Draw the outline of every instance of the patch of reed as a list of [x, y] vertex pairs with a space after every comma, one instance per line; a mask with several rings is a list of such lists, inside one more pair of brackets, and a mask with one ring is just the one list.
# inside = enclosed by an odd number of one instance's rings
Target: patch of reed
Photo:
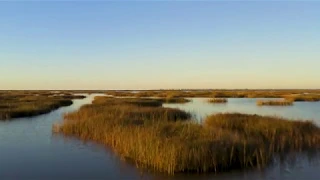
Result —
[[212, 98], [208, 100], [208, 103], [226, 103], [229, 101], [225, 98]]
[[259, 167], [261, 168], [269, 164], [277, 153], [287, 154], [285, 152], [300, 151], [320, 148], [320, 129], [310, 121], [294, 121], [273, 117], [232, 113], [226, 114], [218, 114], [207, 117], [203, 125], [188, 121], [190, 115], [183, 111], [176, 109], [164, 108], [160, 106], [148, 106], [141, 102], [158, 100], [97, 97], [92, 104], [81, 107], [79, 111], [66, 114], [63, 124], [53, 126], [53, 131], [87, 140], [91, 140], [108, 145], [121, 157], [135, 163], [139, 167], [146, 168], [165, 173], [172, 174], [179, 172], [218, 172], [241, 168]]
[[292, 95], [293, 94], [308, 95], [312, 94], [315, 95], [320, 93], [320, 90], [300, 89], [301, 90], [296, 89], [270, 90], [266, 89], [264, 90], [242, 89], [228, 90], [224, 89], [209, 90], [211, 89], [205, 90], [198, 90], [192, 89], [194, 90], [152, 90], [130, 91], [129, 90], [123, 91], [107, 91], [106, 93], [110, 95], [126, 97], [130, 96], [133, 97], [160, 97], [164, 98], [172, 94], [176, 97], [186, 98], [187, 97], [204, 97], [211, 98], [209, 97], [222, 98], [281, 98], [284, 96]]
[[284, 96], [285, 99], [291, 101], [297, 102], [301, 101], [312, 102], [316, 102], [320, 101], [320, 95], [315, 94], [313, 95], [304, 95], [298, 94], [300, 95], [290, 95]]
[[280, 152], [297, 151], [306, 150], [310, 148], [314, 148], [316, 149], [320, 148], [320, 128], [316, 126], [313, 122], [309, 121], [299, 121], [286, 119], [278, 117], [253, 115], [234, 113], [221, 113], [209, 116], [205, 121], [206, 127], [220, 128], [231, 131], [240, 135], [243, 135], [245, 139], [249, 140], [251, 138], [256, 141], [260, 141], [262, 146], [264, 144], [271, 153]]
[[185, 98], [180, 97], [174, 93], [171, 93], [170, 95], [169, 93], [165, 99], [163, 99], [165, 103], [185, 103], [190, 102], [190, 100]]
[[10, 92], [1, 94], [0, 99], [0, 120], [6, 120], [14, 118], [24, 117], [28, 117], [47, 113], [60, 107], [64, 106], [68, 106], [72, 104], [72, 99], [86, 98], [83, 96], [65, 95], [59, 96], [55, 96], [51, 92], [47, 91], [34, 92], [32, 91], [14, 91]]
[[258, 106], [289, 106], [293, 105], [293, 101], [289, 100], [258, 100], [257, 103]]

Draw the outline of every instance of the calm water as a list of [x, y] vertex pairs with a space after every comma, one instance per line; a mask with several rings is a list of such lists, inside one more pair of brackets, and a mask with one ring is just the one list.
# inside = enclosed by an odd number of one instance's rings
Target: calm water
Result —
[[[169, 107], [178, 108], [190, 112], [196, 116], [199, 121], [204, 118], [208, 115], [215, 113], [224, 112], [234, 112], [254, 114], [265, 115], [279, 116], [294, 119], [302, 119], [313, 120], [316, 124], [320, 125], [320, 102], [295, 102], [293, 106], [257, 106], [256, 103], [257, 100], [263, 100], [266, 98], [229, 98], [227, 103], [223, 104], [213, 104], [207, 103], [208, 98], [191, 98], [192, 102], [184, 104], [165, 104], [164, 107]], [[274, 99], [276, 98], [270, 98], [267, 100]]]
[[[123, 162], [106, 147], [93, 143], [85, 143], [75, 138], [67, 138], [60, 135], [52, 134], [52, 124], [60, 122], [64, 113], [73, 111], [78, 109], [81, 105], [90, 103], [95, 95], [91, 95], [83, 100], [75, 100], [72, 106], [61, 108], [48, 114], [43, 115], [31, 118], [21, 118], [10, 121], [0, 121], [0, 179], [106, 179], [180, 179], [188, 179], [193, 180], [198, 179], [239, 180], [294, 179], [320, 179], [319, 164], [314, 157], [303, 157], [282, 163], [278, 163], [271, 168], [261, 171], [257, 170], [241, 171], [235, 171], [216, 175], [212, 174], [200, 175], [177, 175], [173, 177], [152, 173], [142, 172], [130, 164]], [[195, 99], [193, 103], [182, 105], [169, 105], [200, 113], [198, 117], [203, 117], [207, 114], [214, 112], [224, 112], [229, 110], [233, 111], [260, 113], [266, 113], [293, 116], [291, 113], [295, 113], [299, 117], [318, 119], [316, 107], [319, 107], [319, 103], [305, 104], [296, 104], [297, 107], [284, 108], [280, 110], [274, 109], [263, 108], [255, 110], [254, 100], [242, 99], [233, 99], [226, 105], [217, 105], [207, 104], [201, 99]], [[313, 115], [308, 112], [313, 112]]]
[[60, 135], [52, 134], [52, 124], [60, 122], [64, 113], [77, 110], [81, 105], [91, 103], [92, 99], [94, 95], [90, 95], [89, 98], [82, 100], [74, 100], [74, 104], [68, 107], [64, 107], [45, 115], [38, 116], [31, 118], [21, 118], [10, 121], [0, 121], [0, 179], [90, 179], [95, 178], [112, 179], [127, 179], [131, 177], [140, 177], [139, 172], [134, 168], [118, 160], [108, 149], [93, 143], [84, 143], [74, 138], [66, 138]]

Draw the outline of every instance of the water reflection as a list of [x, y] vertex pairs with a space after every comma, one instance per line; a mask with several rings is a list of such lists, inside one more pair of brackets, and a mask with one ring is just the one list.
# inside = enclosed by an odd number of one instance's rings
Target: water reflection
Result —
[[[92, 94], [88, 98], [81, 100], [75, 100], [72, 106], [61, 108], [48, 114], [38, 116], [30, 118], [22, 118], [11, 121], [0, 121], [0, 179], [131, 179], [182, 180], [210, 179], [225, 180], [263, 180], [276, 179], [283, 180], [320, 179], [318, 155], [313, 153], [295, 156], [288, 156], [287, 159], [276, 159], [274, 165], [264, 170], [259, 170], [253, 169], [242, 171], [234, 171], [218, 174], [178, 174], [171, 176], [137, 169], [135, 165], [123, 161], [108, 148], [104, 146], [91, 142], [84, 142], [72, 137], [65, 137], [59, 134], [52, 134], [52, 124], [61, 122], [63, 113], [74, 111], [84, 104], [90, 103], [96, 94]], [[319, 119], [319, 103], [297, 103], [291, 107], [283, 107], [279, 108], [271, 107], [257, 107], [255, 104], [256, 99], [229, 99], [228, 104], [210, 104], [206, 103], [206, 99], [196, 98], [192, 100], [194, 102], [181, 105], [173, 104], [164, 106], [177, 107], [189, 111], [195, 112], [200, 119], [211, 113], [218, 112], [225, 112], [229, 111], [236, 112], [255, 113], [259, 114], [284, 115], [287, 117], [292, 117], [308, 119]]]
[[90, 179], [120, 179], [127, 179], [131, 177], [139, 177], [139, 171], [133, 165], [129, 165], [120, 161], [118, 157], [114, 155], [111, 151], [107, 151], [105, 147], [94, 143], [88, 142], [85, 143], [75, 138], [65, 137], [52, 133], [51, 129], [53, 124], [62, 121], [62, 114], [76, 110], [84, 104], [90, 103], [95, 95], [94, 94], [83, 100], [74, 100], [74, 104], [68, 107], [64, 107], [50, 113], [30, 118], [21, 118], [10, 121], [0, 121], [0, 179]]
[[[184, 104], [164, 104], [164, 107], [178, 108], [190, 112], [195, 115], [196, 119], [200, 122], [207, 116], [214, 113], [227, 112], [233, 112], [266, 115], [278, 116], [295, 119], [306, 119], [313, 120], [316, 124], [320, 125], [320, 102], [297, 102], [292, 106], [256, 106], [256, 100], [263, 100], [266, 98], [229, 98], [227, 104], [212, 104], [207, 102], [209, 98], [191, 98], [192, 102]], [[233, 171], [231, 172], [214, 175], [214, 179], [241, 179], [245, 180], [254, 179], [277, 179], [281, 180], [286, 179], [291, 180], [310, 179], [320, 179], [319, 165], [320, 159], [318, 152], [309, 152], [307, 153], [295, 153], [289, 154], [279, 157], [275, 157], [275, 161], [270, 167], [263, 170]], [[198, 177], [201, 179], [209, 179], [213, 178], [206, 175]]]
[[207, 103], [208, 98], [191, 98], [192, 102], [184, 104], [165, 104], [164, 107], [169, 107], [178, 108], [192, 113], [196, 115], [196, 118], [200, 121], [208, 115], [215, 113], [224, 112], [234, 112], [254, 114], [278, 116], [295, 119], [303, 119], [312, 120], [320, 126], [320, 102], [295, 102], [293, 106], [257, 106], [256, 103], [257, 100], [263, 100], [266, 98], [229, 98], [227, 103], [223, 104], [213, 104]]

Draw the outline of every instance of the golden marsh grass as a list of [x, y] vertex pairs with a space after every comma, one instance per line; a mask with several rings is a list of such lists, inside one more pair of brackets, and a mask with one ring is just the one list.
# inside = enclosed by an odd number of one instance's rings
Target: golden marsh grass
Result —
[[56, 94], [46, 91], [33, 92], [27, 91], [26, 92], [22, 91], [14, 91], [12, 92], [2, 93], [0, 96], [0, 120], [4, 120], [21, 117], [28, 117], [47, 113], [53, 110], [63, 106], [68, 106], [72, 104], [72, 99], [80, 99], [86, 96], [79, 96], [60, 94]]
[[241, 168], [264, 167], [270, 163], [275, 155], [279, 153], [284, 154], [288, 152], [316, 149], [320, 148], [320, 129], [310, 121], [293, 121], [276, 117], [239, 114], [235, 113], [217, 114], [207, 117], [203, 125], [188, 120], [191, 115], [181, 110], [160, 107], [161, 101], [152, 99], [133, 99], [117, 98], [97, 97], [92, 104], [81, 107], [79, 111], [66, 114], [64, 122], [60, 125], [55, 125], [53, 130], [67, 135], [78, 137], [85, 140], [92, 140], [109, 146], [121, 157], [135, 163], [138, 167], [147, 168], [164, 173], [173, 174], [179, 172], [218, 172]]
[[207, 101], [210, 103], [226, 103], [229, 101], [225, 98], [212, 98]]
[[289, 100], [258, 100], [257, 103], [258, 106], [291, 106], [293, 105], [293, 101]]

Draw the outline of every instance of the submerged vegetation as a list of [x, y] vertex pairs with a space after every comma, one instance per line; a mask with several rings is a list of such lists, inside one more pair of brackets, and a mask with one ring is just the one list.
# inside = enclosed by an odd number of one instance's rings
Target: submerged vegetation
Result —
[[217, 114], [207, 117], [203, 124], [198, 124], [190, 120], [190, 114], [180, 110], [160, 107], [163, 101], [158, 99], [96, 97], [93, 104], [82, 106], [79, 111], [67, 114], [62, 124], [53, 126], [53, 131], [80, 138], [84, 140], [91, 140], [108, 145], [121, 157], [135, 163], [138, 167], [149, 168], [156, 171], [172, 174], [179, 172], [218, 172], [241, 168], [264, 167], [270, 163], [276, 154], [308, 150], [318, 150], [320, 146], [320, 129], [310, 121], [293, 121], [275, 117], [239, 114], [237, 113]]
[[27, 91], [26, 92], [22, 91], [16, 91], [12, 92], [0, 93], [0, 120], [4, 120], [21, 117], [28, 117], [46, 113], [63, 106], [68, 106], [72, 104], [72, 99], [78, 99], [85, 98], [85, 96], [80, 95], [64, 94], [60, 94], [52, 93], [44, 91], [34, 93]]
[[207, 101], [210, 103], [226, 103], [229, 101], [225, 98], [212, 98]]
[[289, 106], [293, 105], [293, 101], [291, 100], [258, 100], [257, 103], [258, 106]]

